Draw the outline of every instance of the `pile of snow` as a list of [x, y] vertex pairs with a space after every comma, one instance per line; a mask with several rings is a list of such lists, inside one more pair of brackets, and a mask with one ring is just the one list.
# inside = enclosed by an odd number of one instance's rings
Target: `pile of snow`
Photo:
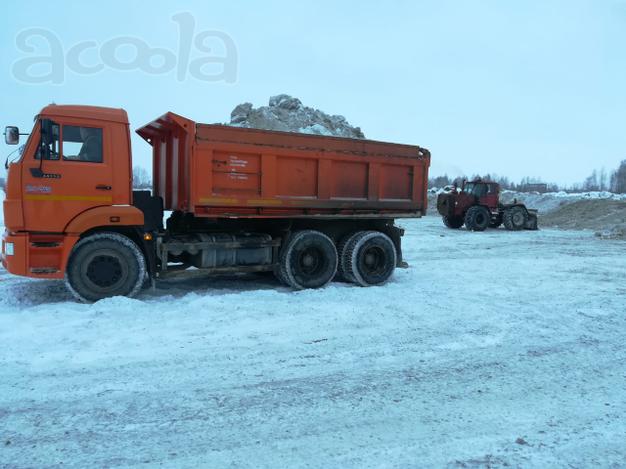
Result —
[[546, 213], [556, 210], [566, 205], [583, 200], [603, 200], [626, 201], [626, 194], [617, 194], [605, 191], [575, 193], [557, 192], [542, 193], [534, 192], [529, 192], [503, 191], [501, 197], [503, 202], [507, 203], [515, 199], [524, 203], [531, 208], [537, 209], [541, 212]]
[[366, 138], [359, 127], [351, 126], [343, 116], [327, 114], [320, 110], [304, 106], [300, 100], [285, 94], [270, 97], [269, 105], [256, 108], [250, 103], [244, 103], [239, 105], [232, 111], [230, 125], [241, 127], [296, 132], [320, 135], [336, 136], [352, 138]]

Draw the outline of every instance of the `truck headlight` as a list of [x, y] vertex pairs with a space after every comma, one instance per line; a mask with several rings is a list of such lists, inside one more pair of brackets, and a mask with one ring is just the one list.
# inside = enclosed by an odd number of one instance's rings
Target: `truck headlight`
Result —
[[12, 242], [6, 242], [4, 243], [3, 244], [3, 249], [4, 253], [6, 256], [10, 256], [14, 255], [14, 243]]

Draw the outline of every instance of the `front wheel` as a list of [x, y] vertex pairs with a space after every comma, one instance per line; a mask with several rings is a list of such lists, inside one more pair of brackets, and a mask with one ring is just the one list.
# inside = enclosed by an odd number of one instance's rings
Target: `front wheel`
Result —
[[506, 229], [516, 231], [523, 230], [527, 222], [528, 218], [528, 214], [525, 208], [521, 206], [516, 206], [505, 210], [503, 217], [503, 221]]
[[127, 237], [117, 233], [109, 232], [102, 232], [81, 239], [74, 247], [68, 261], [65, 276], [66, 284], [71, 293], [79, 300], [85, 302], [93, 302], [107, 297], [118, 296], [126, 296], [131, 297], [137, 294], [142, 287], [146, 274], [145, 259], [137, 245]]

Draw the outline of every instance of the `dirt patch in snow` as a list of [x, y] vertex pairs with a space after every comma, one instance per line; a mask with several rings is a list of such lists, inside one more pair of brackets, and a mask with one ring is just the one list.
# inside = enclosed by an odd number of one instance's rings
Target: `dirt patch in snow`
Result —
[[556, 227], [564, 229], [588, 229], [595, 230], [598, 236], [610, 238], [626, 238], [626, 201], [599, 199], [595, 200], [579, 200], [571, 203], [565, 204], [554, 210], [543, 215], [541, 219], [543, 225]]

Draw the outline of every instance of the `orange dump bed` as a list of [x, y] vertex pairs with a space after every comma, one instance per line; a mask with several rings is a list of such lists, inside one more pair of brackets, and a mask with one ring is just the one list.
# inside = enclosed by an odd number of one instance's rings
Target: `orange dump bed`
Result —
[[197, 216], [220, 217], [414, 217], [424, 215], [427, 205], [426, 193], [430, 155], [426, 149], [416, 146], [393, 144], [374, 141], [242, 128], [220, 125], [199, 124], [172, 113], [167, 113], [136, 131], [153, 146], [153, 174], [154, 194], [163, 197], [165, 209], [192, 212]]

